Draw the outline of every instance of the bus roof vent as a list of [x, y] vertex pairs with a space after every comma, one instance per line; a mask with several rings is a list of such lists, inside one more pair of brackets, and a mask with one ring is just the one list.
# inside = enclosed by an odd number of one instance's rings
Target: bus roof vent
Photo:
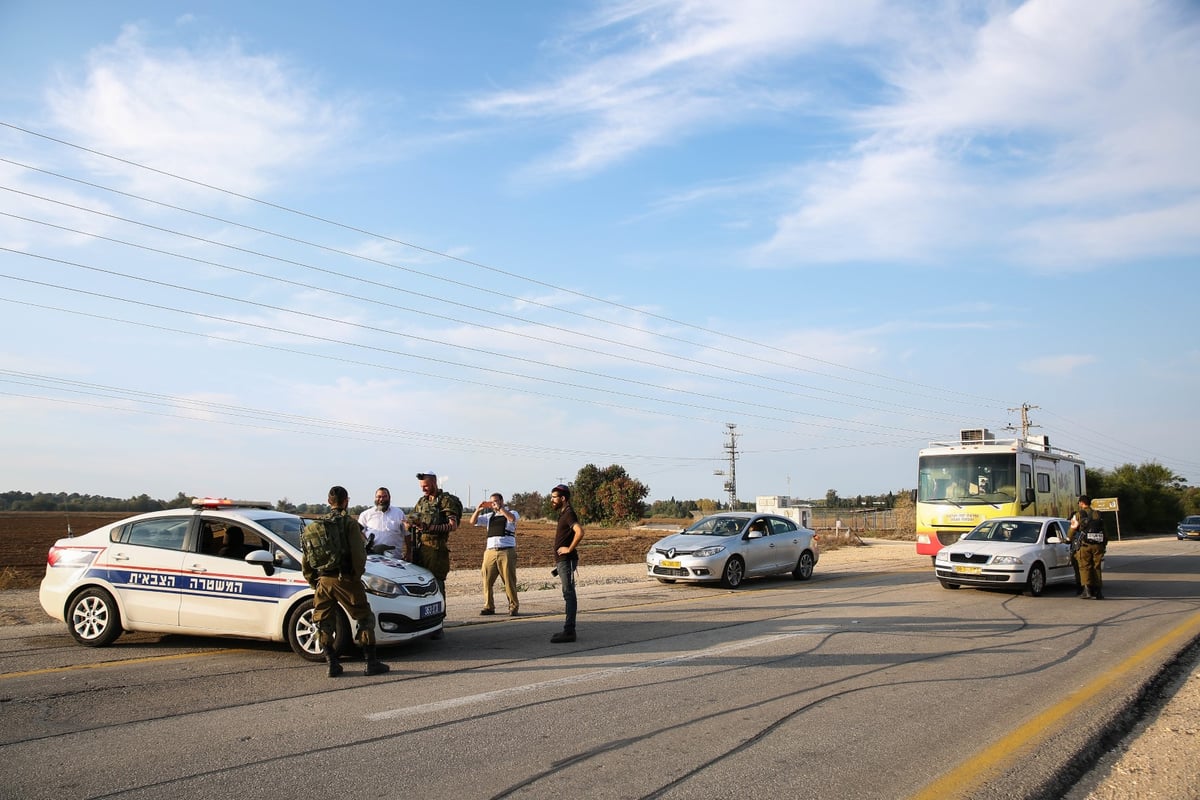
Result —
[[960, 429], [960, 440], [962, 444], [994, 442], [996, 437], [988, 429]]

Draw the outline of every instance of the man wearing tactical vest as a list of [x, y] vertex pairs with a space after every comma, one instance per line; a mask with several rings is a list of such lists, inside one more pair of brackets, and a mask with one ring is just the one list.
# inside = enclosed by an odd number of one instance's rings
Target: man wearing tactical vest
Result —
[[1079, 509], [1072, 517], [1070, 526], [1074, 540], [1080, 542], [1076, 555], [1082, 587], [1081, 598], [1103, 600], [1102, 587], [1102, 562], [1106, 549], [1107, 539], [1099, 512], [1092, 509], [1090, 497], [1082, 494], [1079, 498]]
[[444, 598], [446, 591], [445, 581], [450, 569], [450, 551], [448, 545], [448, 536], [459, 526], [463, 508], [461, 501], [454, 495], [439, 489], [437, 475], [431, 470], [415, 474], [420, 483], [422, 496], [407, 517], [408, 526], [413, 535], [413, 563], [428, 569], [437, 579]]
[[329, 489], [328, 502], [331, 510], [326, 516], [307, 525], [301, 535], [303, 575], [315, 592], [313, 600], [313, 618], [328, 666], [328, 677], [336, 677], [343, 672], [335, 646], [336, 615], [339, 602], [356, 622], [356, 639], [362, 648], [366, 663], [364, 674], [369, 676], [388, 672], [390, 667], [377, 659], [375, 630], [376, 619], [369, 604], [362, 581], [366, 563], [365, 541], [360, 524], [348, 515], [348, 491], [340, 485]]

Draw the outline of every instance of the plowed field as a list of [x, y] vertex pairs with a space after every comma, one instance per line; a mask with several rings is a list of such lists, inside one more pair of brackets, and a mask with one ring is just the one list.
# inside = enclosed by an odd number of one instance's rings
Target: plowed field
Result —
[[[57, 539], [67, 536], [68, 522], [74, 535], [79, 535], [129, 516], [129, 512], [72, 512], [0, 512], [0, 577], [9, 588], [34, 587], [44, 573], [48, 550]], [[579, 550], [584, 563], [601, 564], [641, 563], [648, 546], [664, 535], [663, 531], [638, 528], [606, 528], [585, 525], [585, 538]], [[554, 522], [538, 521], [520, 521], [518, 528], [518, 554], [520, 567], [551, 566], [553, 559]], [[486, 537], [484, 528], [464, 526], [451, 536], [451, 569], [477, 568], [481, 562]]]

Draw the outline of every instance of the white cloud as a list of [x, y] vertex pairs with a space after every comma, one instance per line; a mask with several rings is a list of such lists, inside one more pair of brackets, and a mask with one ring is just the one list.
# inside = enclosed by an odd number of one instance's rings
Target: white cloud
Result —
[[532, 170], [541, 173], [584, 174], [605, 168], [648, 147], [660, 145], [711, 127], [737, 124], [741, 118], [774, 111], [809, 99], [806, 91], [762, 90], [753, 78], [775, 62], [827, 43], [859, 43], [881, 17], [880, 3], [870, 0], [835, 3], [780, 3], [764, 0], [730, 3], [723, 0], [679, 0], [675, 2], [625, 2], [610, 4], [579, 27], [571, 47], [591, 55], [600, 50], [604, 55], [567, 72], [560, 80], [532, 89], [503, 91], [475, 99], [469, 109], [478, 114], [566, 121], [568, 143]]
[[1027, 361], [1021, 365], [1022, 371], [1033, 374], [1061, 378], [1099, 361], [1095, 356], [1078, 354], [1063, 354], [1055, 356], [1048, 356]]
[[[79, 82], [63, 76], [46, 98], [55, 122], [69, 139], [105, 153], [243, 193], [256, 193], [272, 182], [273, 176], [309, 162], [344, 136], [355, 124], [353, 107], [324, 100], [307, 78], [276, 57], [246, 53], [235, 40], [218, 47], [187, 49], [154, 49], [138, 27], [128, 26], [114, 43], [91, 52], [86, 73]], [[117, 171], [138, 185], [154, 181], [149, 174], [101, 162], [102, 171]]]
[[1044, 268], [1088, 269], [1098, 261], [1195, 252], [1200, 244], [1193, 199], [1200, 191], [1200, 160], [1193, 143], [1200, 138], [1200, 107], [1191, 99], [1200, 66], [1197, 22], [1171, 3], [1033, 1], [997, 16], [954, 46], [938, 48], [939, 58], [927, 58], [928, 43], [915, 42], [905, 66], [888, 74], [901, 99], [859, 115], [871, 133], [845, 161], [815, 172], [813, 181], [798, 192], [797, 209], [778, 218], [778, 230], [762, 251], [809, 261], [820, 246], [831, 260], [866, 258], [913, 262], [944, 255], [955, 239]]

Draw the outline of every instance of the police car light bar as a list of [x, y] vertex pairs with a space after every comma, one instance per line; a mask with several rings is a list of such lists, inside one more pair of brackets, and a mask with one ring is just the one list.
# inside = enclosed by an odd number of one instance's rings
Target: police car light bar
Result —
[[274, 504], [264, 501], [235, 500], [226, 498], [203, 497], [205, 498], [192, 498], [192, 507], [211, 509], [234, 508], [236, 507], [247, 508], [256, 508], [269, 510], [273, 508]]

